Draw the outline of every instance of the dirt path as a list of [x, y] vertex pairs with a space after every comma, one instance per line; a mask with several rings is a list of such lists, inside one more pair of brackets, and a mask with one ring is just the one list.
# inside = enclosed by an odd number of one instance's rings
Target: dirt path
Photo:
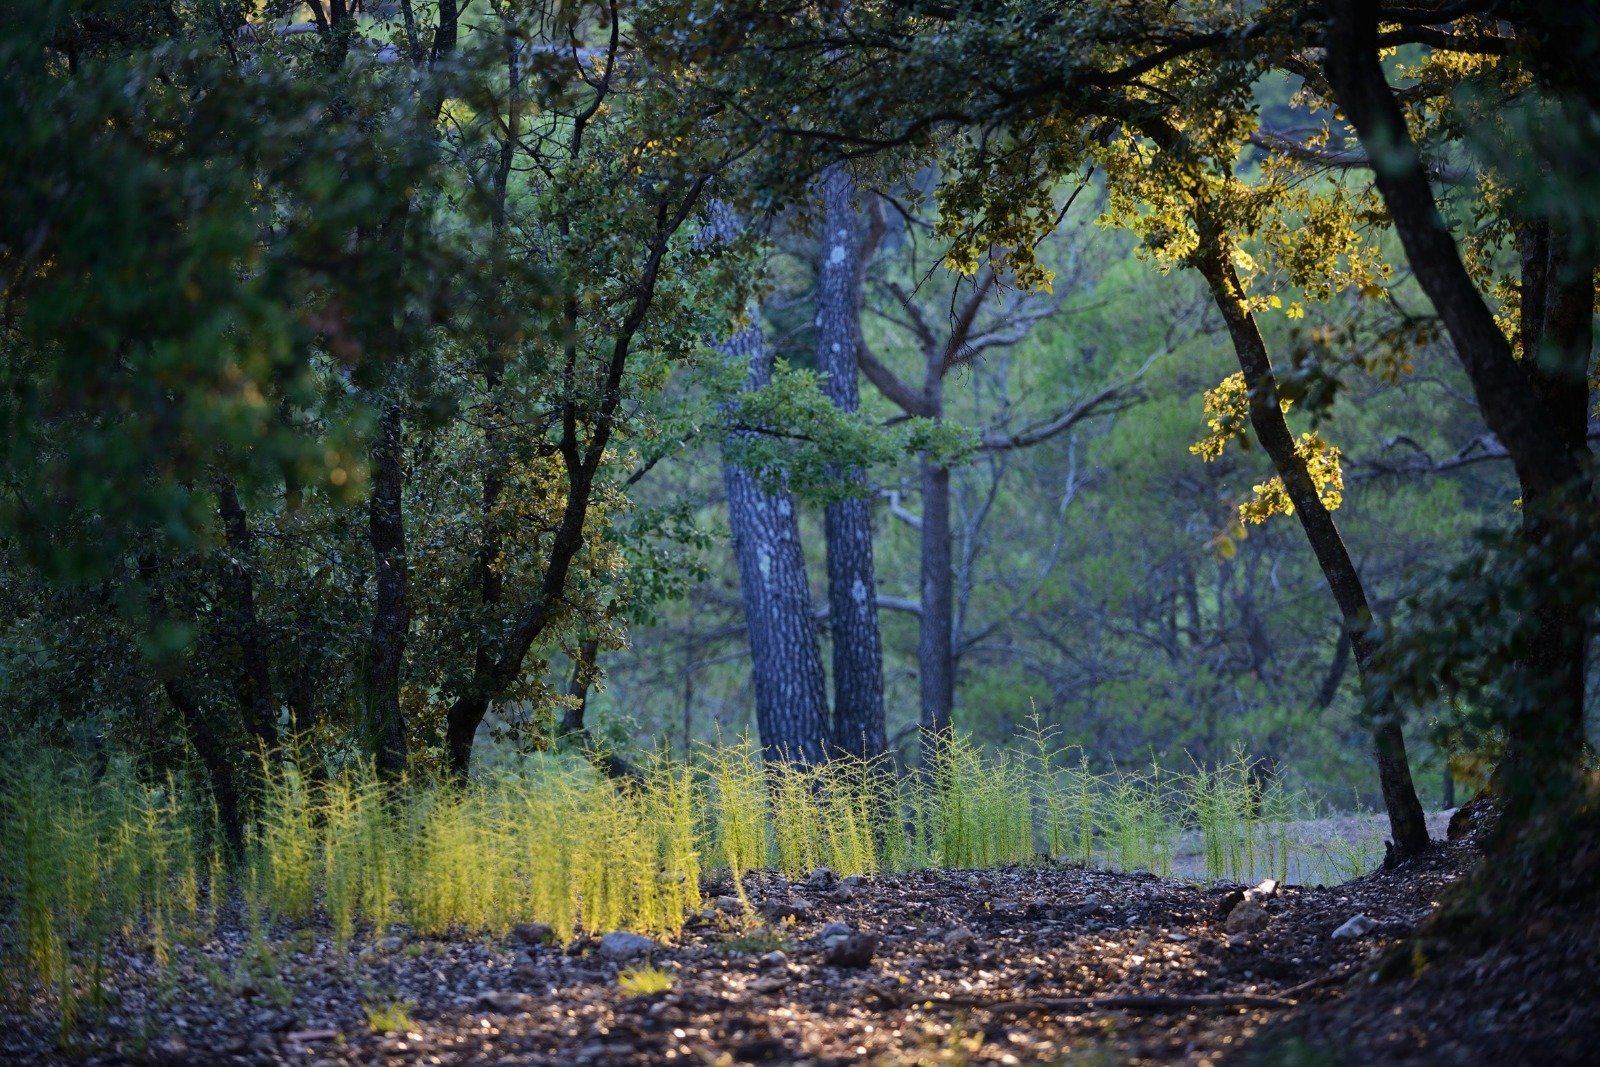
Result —
[[[871, 878], [842, 887], [826, 877], [795, 886], [768, 874], [746, 882], [750, 901], [779, 920], [757, 919], [731, 899], [708, 908], [674, 944], [655, 947], [649, 961], [673, 980], [670, 992], [632, 996], [619, 985], [618, 972], [645, 961], [614, 958], [628, 947], [587, 938], [567, 948], [499, 940], [435, 941], [396, 935], [341, 951], [314, 931], [291, 932], [264, 954], [238, 929], [225, 929], [204, 946], [179, 948], [164, 973], [135, 951], [108, 961], [120, 1000], [83, 1031], [73, 1054], [52, 1051], [53, 1029], [33, 1015], [10, 1015], [0, 1036], [0, 1062], [74, 1061], [251, 1064], [459, 1064], [1020, 1063], [1063, 1062], [1210, 1063], [1245, 1046], [1262, 1027], [1346, 996], [1344, 981], [1428, 913], [1442, 888], [1462, 872], [1470, 857], [1459, 844], [1399, 872], [1381, 872], [1333, 889], [1286, 887], [1263, 901], [1267, 924], [1258, 931], [1230, 937], [1224, 922], [1242, 889], [1056, 867], [979, 872], [927, 872]], [[825, 933], [834, 922], [877, 941], [866, 967], [829, 963]], [[1332, 931], [1360, 912], [1377, 924], [1361, 938], [1334, 940]], [[381, 1013], [376, 1022], [399, 1032], [376, 1033], [366, 1009]], [[710, 885], [708, 904], [733, 886]], [[835, 954], [853, 947], [835, 937]]]

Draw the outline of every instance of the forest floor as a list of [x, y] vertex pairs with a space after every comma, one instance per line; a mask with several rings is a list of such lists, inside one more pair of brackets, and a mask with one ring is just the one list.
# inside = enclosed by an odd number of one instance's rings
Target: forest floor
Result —
[[[744, 880], [750, 912], [728, 883], [706, 885], [708, 907], [671, 944], [649, 945], [626, 934], [551, 946], [533, 925], [500, 939], [435, 940], [399, 932], [339, 949], [324, 930], [289, 931], [265, 950], [239, 924], [225, 923], [206, 944], [175, 947], [166, 969], [129, 945], [106, 961], [114, 1002], [83, 1024], [65, 1051], [41, 1015], [7, 1013], [0, 1034], [0, 1063], [403, 1064], [1086, 1063], [1590, 1063], [1600, 1045], [1600, 920], [1591, 908], [1536, 915], [1495, 949], [1395, 980], [1371, 982], [1375, 960], [1412, 930], [1477, 857], [1472, 844], [1455, 842], [1417, 861], [1330, 888], [1223, 885], [1050, 866], [967, 872], [933, 871], [838, 880], [823, 871], [799, 883], [762, 873]], [[672, 981], [665, 992], [629, 993], [618, 974], [647, 965]], [[1334, 938], [1334, 931], [1358, 914], [1375, 924], [1358, 937]]]

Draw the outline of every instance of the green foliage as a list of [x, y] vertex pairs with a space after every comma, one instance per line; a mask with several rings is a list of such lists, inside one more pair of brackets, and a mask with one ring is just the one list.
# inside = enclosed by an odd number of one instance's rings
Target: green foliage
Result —
[[670, 991], [673, 987], [674, 981], [670, 972], [651, 966], [623, 969], [617, 976], [618, 986], [629, 996], [635, 997], [656, 995]]
[[409, 1013], [416, 1005], [408, 1001], [381, 1001], [374, 1003], [364, 1003], [362, 1007], [371, 1029], [374, 1033], [405, 1033], [416, 1030], [416, 1024]]

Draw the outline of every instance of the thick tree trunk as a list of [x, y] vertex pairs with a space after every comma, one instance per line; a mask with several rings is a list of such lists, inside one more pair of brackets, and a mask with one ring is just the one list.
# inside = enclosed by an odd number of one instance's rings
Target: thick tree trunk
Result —
[[232, 557], [223, 567], [224, 593], [231, 602], [233, 636], [238, 645], [240, 658], [240, 701], [248, 728], [266, 753], [276, 759], [280, 747], [277, 726], [277, 710], [272, 688], [269, 655], [255, 606], [252, 574], [254, 555], [253, 538], [234, 483], [225, 475], [217, 475], [216, 489], [225, 539]]
[[[881, 755], [887, 747], [883, 686], [882, 645], [877, 608], [870, 499], [863, 495], [828, 504], [825, 517], [834, 693], [832, 741], [844, 753], [870, 759]], [[825, 377], [825, 392], [839, 410], [853, 413], [859, 408], [857, 353], [859, 345], [860, 286], [859, 221], [854, 205], [854, 184], [844, 164], [834, 164], [821, 178], [824, 212], [817, 289], [818, 364]], [[863, 484], [862, 471], [839, 471], [839, 477]]]
[[[829, 742], [825, 680], [796, 508], [788, 491], [765, 492], [757, 473], [725, 460], [723, 470], [730, 525], [750, 645], [758, 729], [766, 760], [817, 763], [826, 759]], [[747, 367], [746, 390], [760, 389], [771, 381], [772, 362], [757, 315], [747, 327], [716, 347], [730, 363]], [[711, 202], [705, 239], [731, 243], [743, 224], [725, 202]]]
[[1364, 586], [1329, 510], [1321, 499], [1282, 412], [1275, 375], [1267, 349], [1255, 320], [1243, 304], [1243, 292], [1221, 238], [1206, 219], [1200, 220], [1201, 242], [1195, 263], [1205, 277], [1226, 324], [1247, 385], [1252, 426], [1282, 482], [1336, 602], [1368, 700], [1374, 702], [1373, 736], [1381, 787], [1397, 858], [1404, 859], [1426, 850], [1429, 840], [1424, 815], [1412, 781], [1403, 734], [1392, 709], [1371, 683], [1377, 650], [1368, 632], [1373, 617]]
[[[1589, 362], [1593, 343], [1594, 261], [1576, 254], [1570, 241], [1542, 221], [1523, 227], [1518, 236], [1522, 259], [1522, 366], [1531, 388], [1549, 415], [1550, 427], [1584, 470], [1588, 468]], [[1517, 774], [1528, 778], [1553, 763], [1575, 767], [1584, 749], [1585, 664], [1589, 635], [1582, 604], [1547, 594], [1535, 609], [1540, 631], [1528, 665], [1529, 673], [1553, 694], [1546, 714], [1515, 714], [1507, 724], [1506, 764]], [[1548, 544], [1560, 559], [1577, 548], [1562, 541], [1573, 529], [1543, 508], [1524, 508], [1523, 519], [1529, 541]], [[1581, 475], [1566, 506], [1583, 506], [1590, 498], [1589, 488]]]
[[[1546, 290], [1543, 302], [1535, 294], [1529, 303], [1546, 307], [1540, 332], [1555, 331], [1532, 355], [1538, 363], [1520, 365], [1462, 262], [1455, 240], [1437, 207], [1420, 156], [1380, 65], [1377, 42], [1377, 0], [1353, 0], [1327, 6], [1326, 71], [1339, 103], [1375, 165], [1375, 180], [1417, 279], [1442, 319], [1468, 377], [1484, 420], [1509, 453], [1521, 485], [1529, 544], [1538, 544], [1559, 528], [1561, 510], [1593, 508], [1592, 488], [1586, 473], [1587, 445], [1575, 436], [1571, 409], [1577, 391], [1570, 364], [1588, 361], [1592, 295], [1580, 296], [1577, 287], [1592, 284], [1593, 264], [1575, 265], [1553, 278], [1548, 268], [1549, 249], [1560, 246], [1545, 235], [1543, 253], [1532, 240], [1534, 288]], [[1574, 784], [1581, 757], [1584, 633], [1575, 610], [1558, 587], [1527, 590], [1539, 629], [1536, 650], [1512, 688], [1521, 698], [1508, 723], [1513, 740], [1500, 780], [1510, 811], [1524, 813], [1545, 798], [1558, 798]], [[1559, 537], [1543, 547], [1558, 558], [1563, 550]]]
[[[819, 762], [825, 759], [828, 739], [826, 688], [797, 513], [789, 492], [765, 492], [756, 473], [726, 461], [723, 469], [734, 552], [738, 568], [749, 637], [758, 726], [764, 754], [769, 761]], [[747, 359], [750, 365], [749, 388], [760, 388], [770, 377], [770, 361], [758, 326], [750, 326], [721, 347], [730, 359]]]
[[402, 507], [403, 481], [403, 414], [398, 402], [388, 401], [382, 408], [378, 433], [371, 452], [372, 486], [369, 504], [369, 538], [374, 560], [376, 598], [367, 664], [366, 723], [367, 740], [380, 773], [390, 777], [404, 772], [407, 760], [405, 723], [400, 705], [400, 679], [410, 618], [408, 590], [408, 569]]

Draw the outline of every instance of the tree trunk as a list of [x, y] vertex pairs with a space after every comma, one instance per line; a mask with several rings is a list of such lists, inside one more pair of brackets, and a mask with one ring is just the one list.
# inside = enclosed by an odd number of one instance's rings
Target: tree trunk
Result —
[[[797, 514], [791, 495], [784, 489], [768, 493], [757, 474], [725, 459], [723, 469], [730, 527], [747, 625], [758, 726], [765, 759], [815, 764], [825, 760], [829, 743], [826, 685], [811, 603], [810, 589]], [[716, 347], [731, 364], [748, 366], [745, 390], [761, 389], [771, 381], [772, 362], [757, 315], [752, 312], [750, 325]], [[710, 204], [707, 235], [711, 240], [733, 241], [742, 223], [724, 202]]]
[[[881, 755], [887, 747], [883, 686], [882, 646], [877, 607], [870, 500], [863, 494], [826, 505], [825, 518], [834, 693], [832, 739], [841, 752], [868, 759]], [[854, 413], [859, 408], [857, 353], [859, 342], [860, 289], [859, 222], [853, 201], [855, 186], [844, 164], [834, 164], [821, 178], [824, 212], [817, 288], [818, 366], [825, 376], [825, 392], [838, 410]], [[860, 485], [864, 483], [863, 471], [838, 471], [838, 476]]]
[[[1534, 369], [1519, 364], [1488, 306], [1466, 270], [1453, 237], [1435, 202], [1423, 163], [1379, 62], [1377, 0], [1351, 0], [1328, 6], [1325, 70], [1339, 103], [1375, 165], [1375, 180], [1417, 279], [1442, 320], [1468, 376], [1484, 420], [1510, 455], [1523, 493], [1525, 527], [1530, 545], [1537, 545], [1558, 528], [1560, 510], [1593, 508], [1592, 488], [1586, 475], [1587, 445], [1574, 440], [1568, 406], [1550, 395], [1545, 384], [1563, 396], [1576, 391], [1569, 374], [1546, 375], [1538, 369], [1549, 352], [1558, 371], [1570, 359], [1587, 360], [1592, 296], [1580, 297], [1576, 287], [1591, 284], [1593, 268], [1564, 270], [1559, 281], [1536, 264], [1534, 288], [1545, 288], [1546, 315], [1555, 299], [1558, 313], [1539, 332], [1555, 328], [1554, 345], [1539, 345]], [[1529, 608], [1538, 622], [1537, 648], [1507, 694], [1520, 704], [1509, 717], [1508, 729], [1514, 740], [1500, 778], [1510, 812], [1524, 814], [1542, 801], [1561, 797], [1575, 783], [1582, 750], [1574, 741], [1582, 736], [1584, 632], [1573, 606], [1564, 604], [1563, 589], [1528, 588]], [[1560, 558], [1560, 538], [1542, 547]]]
[[1367, 699], [1372, 702], [1373, 734], [1381, 787], [1397, 858], [1404, 859], [1424, 851], [1429, 843], [1425, 818], [1412, 781], [1403, 734], [1391, 704], [1371, 684], [1376, 648], [1368, 632], [1373, 617], [1365, 589], [1331, 514], [1322, 501], [1284, 417], [1270, 357], [1255, 320], [1243, 303], [1243, 292], [1222, 239], [1208, 219], [1200, 219], [1201, 244], [1195, 258], [1227, 326], [1248, 389], [1251, 423], [1282, 482], [1337, 604]]
[[[1522, 227], [1518, 235], [1522, 261], [1521, 324], [1523, 355], [1520, 364], [1533, 391], [1549, 415], [1550, 426], [1568, 452], [1588, 468], [1589, 360], [1593, 345], [1594, 259], [1576, 254], [1571, 241], [1542, 220]], [[1547, 714], [1514, 714], [1507, 723], [1505, 764], [1526, 779], [1554, 763], [1576, 764], [1584, 749], [1585, 662], [1589, 636], [1583, 606], [1558, 596], [1543, 596], [1535, 609], [1539, 632], [1527, 669], [1551, 694]], [[1563, 559], [1573, 550], [1562, 538], [1572, 531], [1543, 508], [1524, 508], [1524, 529], [1531, 543], [1545, 543]], [[1570, 506], [1580, 506], [1590, 495], [1581, 476]]]
[[406, 548], [402, 504], [403, 482], [403, 416], [399, 402], [391, 400], [384, 403], [371, 457], [372, 485], [369, 507], [369, 539], [374, 559], [376, 601], [370, 640], [367, 685], [367, 740], [380, 773], [388, 777], [403, 773], [407, 760], [405, 723], [399, 701], [401, 672], [410, 617]]
[[[219, 829], [229, 850], [236, 856], [242, 854], [244, 841], [243, 813], [239, 786], [225, 745], [215, 729], [204, 718], [197, 702], [184, 684], [178, 663], [157, 663], [158, 676], [164, 693], [183, 724], [189, 740], [204, 771], [216, 806]], [[137, 561], [139, 577], [143, 585], [153, 627], [160, 627], [168, 621], [169, 613], [167, 602], [159, 583], [159, 568], [153, 555], [142, 554]]]
[[572, 670], [567, 689], [567, 695], [571, 701], [564, 712], [558, 728], [558, 737], [577, 743], [593, 764], [608, 777], [620, 781], [638, 781], [644, 774], [626, 759], [596, 744], [585, 723], [588, 696], [598, 673], [597, 667], [598, 639], [587, 638], [580, 643], [572, 665]]
[[920, 570], [921, 592], [921, 619], [918, 650], [921, 704], [920, 725], [922, 741], [921, 757], [924, 767], [930, 766], [951, 739], [954, 686], [952, 539], [950, 520], [950, 470], [925, 453], [922, 458], [922, 514]]
[[240, 654], [240, 701], [248, 728], [266, 753], [276, 759], [280, 748], [268, 653], [255, 606], [252, 574], [254, 555], [253, 538], [234, 483], [224, 474], [216, 477], [216, 490], [225, 539], [232, 557], [223, 567], [223, 592], [232, 603], [233, 633]]

